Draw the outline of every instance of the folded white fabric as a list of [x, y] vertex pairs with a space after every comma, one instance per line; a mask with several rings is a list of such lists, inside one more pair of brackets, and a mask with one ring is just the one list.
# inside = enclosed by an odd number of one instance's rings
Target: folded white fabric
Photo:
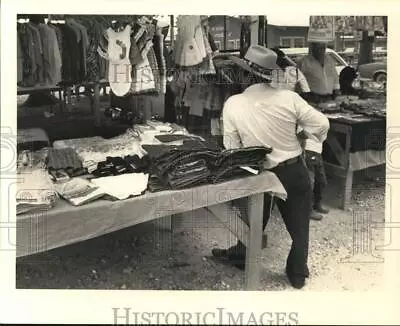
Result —
[[120, 200], [126, 199], [131, 196], [136, 196], [140, 195], [147, 189], [148, 183], [148, 174], [140, 173], [134, 173], [130, 174], [125, 174], [116, 176], [112, 176], [95, 179], [91, 181], [96, 185], [105, 193]]
[[60, 195], [74, 205], [77, 206], [85, 204], [95, 200], [105, 195], [104, 191], [97, 186], [91, 182], [85, 179], [81, 178], [73, 178], [65, 182], [56, 184], [55, 183], [55, 188]]

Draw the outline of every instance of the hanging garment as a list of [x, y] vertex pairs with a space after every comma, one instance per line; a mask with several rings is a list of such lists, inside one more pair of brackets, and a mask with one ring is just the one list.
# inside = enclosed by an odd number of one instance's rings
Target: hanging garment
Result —
[[147, 52], [145, 58], [138, 64], [132, 68], [132, 81], [130, 91], [135, 94], [150, 92], [156, 91], [154, 76], [148, 59], [147, 58]]
[[80, 57], [80, 69], [79, 80], [81, 81], [85, 80], [87, 75], [86, 60], [87, 52], [89, 45], [89, 40], [87, 30], [85, 27], [73, 19], [72, 19], [67, 22], [77, 31], [78, 37], [78, 45]]
[[23, 80], [23, 70], [24, 64], [23, 55], [21, 47], [21, 43], [19, 35], [19, 33], [17, 33], [17, 83], [20, 84]]
[[101, 58], [97, 52], [97, 49], [99, 45], [100, 38], [102, 34], [102, 29], [101, 24], [94, 20], [85, 21], [85, 26], [87, 30], [89, 40], [89, 44], [86, 55], [86, 64], [87, 74], [86, 76], [88, 81], [95, 81], [100, 79], [105, 76], [100, 76], [100, 58]]
[[28, 28], [28, 24], [25, 24], [26, 30], [25, 28], [27, 40], [27, 55], [30, 60], [31, 66], [30, 64], [30, 69], [27, 76], [26, 77], [26, 86], [34, 86], [37, 82], [37, 76], [38, 68], [36, 60], [36, 57], [37, 53], [35, 49], [35, 43], [34, 39], [33, 30], [30, 28]]
[[43, 54], [42, 43], [40, 33], [38, 27], [32, 23], [28, 23], [27, 25], [29, 30], [31, 30], [35, 59], [34, 61], [36, 65], [36, 71], [33, 77], [37, 84], [42, 84], [44, 83], [43, 76], [43, 70], [44, 66], [43, 61]]
[[55, 25], [51, 24], [48, 24], [48, 28], [49, 27], [55, 31], [56, 36], [59, 49], [60, 53], [61, 57], [62, 55], [62, 40], [63, 38], [62, 33], [59, 27]]
[[28, 86], [28, 76], [31, 75], [32, 65], [32, 60], [30, 56], [29, 55], [29, 45], [28, 34], [26, 28], [26, 24], [17, 23], [17, 32], [18, 36], [21, 46], [20, 48], [21, 52], [23, 66], [22, 67], [22, 79], [20, 83], [21, 86]]
[[155, 54], [154, 48], [151, 48], [147, 56], [149, 63], [150, 67], [151, 67], [154, 78], [155, 87], [155, 91], [157, 94], [161, 92], [161, 81], [160, 70], [157, 63], [157, 58]]
[[203, 37], [207, 56], [200, 68], [200, 74], [206, 75], [207, 74], [216, 74], [216, 70], [213, 62], [212, 55], [213, 50], [212, 49], [207, 35], [209, 34], [208, 28], [207, 26], [203, 26]]
[[111, 88], [115, 95], [119, 96], [123, 96], [130, 91], [132, 82], [131, 70], [132, 70], [131, 64], [129, 59], [130, 43], [131, 26], [128, 24], [122, 32], [116, 32], [110, 28], [107, 29], [108, 43], [108, 50], [109, 66], [108, 77]]
[[144, 31], [144, 28], [140, 27], [136, 32], [131, 33], [131, 47], [129, 56], [130, 58], [131, 65], [134, 66], [141, 62], [143, 59], [140, 49], [137, 43], [137, 41]]
[[186, 90], [183, 98], [184, 104], [190, 108], [189, 110], [189, 114], [201, 117], [203, 114], [206, 96], [205, 93], [205, 86], [192, 83]]
[[47, 25], [45, 24], [40, 24], [39, 28], [41, 35], [42, 40], [43, 58], [43, 64], [44, 62], [43, 71], [43, 79], [45, 84], [50, 85], [55, 85], [61, 81], [61, 55], [59, 49], [56, 31]]
[[178, 17], [177, 22], [178, 31], [177, 38], [175, 46], [175, 64], [182, 66], [194, 66], [199, 64], [203, 61], [206, 56], [206, 51], [204, 43], [203, 31], [201, 25], [201, 21], [200, 16], [194, 16], [184, 15]]
[[157, 27], [153, 38], [154, 47], [154, 51], [156, 56], [158, 68], [159, 68], [160, 80], [160, 92], [163, 94], [167, 93], [166, 92], [166, 83], [167, 71], [164, 47], [164, 35], [162, 32], [164, 29]]
[[62, 47], [62, 80], [67, 83], [73, 83], [75, 84], [81, 81], [82, 72], [81, 74], [81, 63], [82, 57], [78, 41], [77, 42], [78, 37], [76, 29], [67, 24], [64, 24], [59, 26], [63, 34]]
[[40, 33], [42, 50], [43, 65], [42, 74], [42, 79], [44, 83], [45, 84], [49, 84], [49, 73], [51, 68], [50, 65], [50, 55], [51, 55], [49, 51], [49, 40], [48, 31], [45, 24], [42, 23], [38, 25], [38, 29]]
[[141, 54], [142, 58], [145, 58], [149, 49], [153, 46], [153, 42], [152, 42], [155, 32], [155, 25], [153, 24], [144, 24], [146, 25], [142, 25], [137, 34], [135, 38], [138, 47]]

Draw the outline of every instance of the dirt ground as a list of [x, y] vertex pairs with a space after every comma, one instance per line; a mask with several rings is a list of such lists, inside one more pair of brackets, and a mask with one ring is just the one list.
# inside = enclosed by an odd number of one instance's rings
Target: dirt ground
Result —
[[[244, 273], [234, 267], [221, 264], [210, 257], [212, 247], [226, 247], [236, 241], [206, 210], [201, 209], [189, 214], [175, 217], [173, 232], [161, 229], [154, 223], [146, 223], [83, 242], [56, 249], [49, 252], [19, 259], [17, 263], [16, 276], [17, 288], [40, 289], [113, 289], [194, 290], [244, 290]], [[383, 228], [375, 227], [384, 221], [384, 211], [385, 181], [384, 168], [375, 168], [356, 173], [353, 189], [353, 198], [351, 207], [345, 211], [337, 209], [341, 193], [339, 180], [329, 180], [330, 185], [326, 195], [327, 205], [332, 211], [321, 221], [311, 221], [309, 260], [310, 277], [303, 291], [365, 291], [378, 290], [383, 285], [384, 275], [383, 253], [375, 248], [384, 243]], [[263, 270], [260, 290], [283, 290], [292, 291], [284, 272], [285, 263], [291, 241], [278, 212], [274, 211], [266, 230], [268, 237], [268, 244], [262, 255]]]

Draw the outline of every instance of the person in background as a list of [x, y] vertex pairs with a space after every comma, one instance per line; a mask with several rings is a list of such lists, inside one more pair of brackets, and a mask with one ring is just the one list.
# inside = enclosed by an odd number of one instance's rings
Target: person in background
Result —
[[352, 67], [348, 66], [341, 70], [339, 77], [340, 88], [341, 94], [346, 95], [356, 95], [358, 94], [358, 90], [353, 87], [353, 83], [356, 79], [358, 75], [356, 69]]
[[[309, 48], [309, 54], [302, 59], [299, 63], [299, 68], [307, 79], [311, 92], [310, 101], [318, 102], [331, 99], [340, 94], [340, 90], [339, 77], [333, 59], [326, 54], [326, 43], [310, 43]], [[315, 220], [321, 220], [324, 214], [329, 213], [329, 210], [322, 205], [323, 196], [323, 192], [327, 184], [326, 174], [324, 168], [322, 155], [323, 143], [318, 140], [307, 137], [300, 131], [300, 137], [304, 138], [305, 158], [310, 174], [311, 181], [313, 186], [313, 192], [314, 196], [313, 207], [311, 218]]]
[[[321, 142], [326, 138], [329, 127], [329, 121], [324, 115], [313, 108], [296, 93], [290, 90], [271, 87], [272, 71], [280, 68], [276, 65], [277, 57], [275, 52], [259, 45], [251, 45], [245, 55], [244, 60], [236, 57], [231, 57], [232, 61], [244, 70], [249, 72], [252, 78], [246, 80], [250, 83], [243, 93], [229, 97], [223, 107], [223, 140], [225, 149], [231, 149], [254, 146], [263, 146], [272, 147], [273, 151], [267, 155], [265, 168], [275, 173], [288, 193], [286, 201], [278, 199], [276, 203], [292, 240], [292, 246], [286, 262], [286, 273], [290, 282], [294, 288], [302, 288], [305, 284], [305, 280], [309, 275], [308, 265], [309, 227], [312, 199], [312, 191], [307, 168], [302, 157], [302, 149], [297, 138], [296, 129], [297, 125], [301, 126], [306, 134]], [[246, 250], [245, 245], [239, 241], [236, 245], [227, 249], [214, 248], [212, 252], [213, 256], [227, 261], [244, 270]], [[265, 193], [264, 200], [263, 229], [267, 225], [270, 215], [270, 211], [273, 204], [270, 196]]]
[[277, 70], [276, 77], [271, 81], [271, 86], [276, 88], [287, 89], [296, 92], [304, 98], [307, 99], [311, 91], [306, 78], [299, 68], [296, 65], [283, 51], [278, 48], [271, 48], [277, 55], [277, 64], [281, 69], [281, 71]]
[[302, 72], [307, 80], [309, 86], [314, 99], [317, 101], [321, 101], [331, 99], [340, 94], [340, 90], [339, 77], [336, 69], [334, 60], [330, 56], [326, 54], [326, 43], [317, 43], [311, 42], [309, 45], [309, 54], [307, 55], [299, 62], [298, 67]]

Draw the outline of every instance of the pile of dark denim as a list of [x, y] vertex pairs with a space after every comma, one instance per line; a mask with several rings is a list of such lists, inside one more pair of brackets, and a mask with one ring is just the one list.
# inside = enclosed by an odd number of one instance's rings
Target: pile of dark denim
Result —
[[271, 153], [272, 148], [260, 147], [256, 147], [251, 147], [229, 150], [225, 150], [220, 153], [212, 168], [211, 183], [217, 183], [242, 176], [246, 176], [250, 173], [247, 169], [243, 169], [243, 167], [250, 168], [257, 171], [262, 171], [267, 154]]
[[91, 173], [95, 177], [99, 177], [114, 176], [123, 174], [128, 173], [147, 173], [149, 165], [148, 159], [147, 155], [141, 158], [137, 155], [128, 155], [124, 157], [107, 157], [105, 161], [99, 162], [96, 170]]
[[260, 171], [266, 159], [266, 155], [272, 151], [272, 148], [258, 147], [253, 147], [231, 150], [223, 150], [214, 146], [210, 146], [205, 142], [184, 141], [182, 146], [154, 145], [143, 145], [143, 149], [148, 153], [150, 164], [149, 190], [153, 192], [168, 189], [179, 189], [196, 186], [207, 183], [217, 183], [237, 177], [249, 175], [251, 173], [241, 167], [249, 167]]

